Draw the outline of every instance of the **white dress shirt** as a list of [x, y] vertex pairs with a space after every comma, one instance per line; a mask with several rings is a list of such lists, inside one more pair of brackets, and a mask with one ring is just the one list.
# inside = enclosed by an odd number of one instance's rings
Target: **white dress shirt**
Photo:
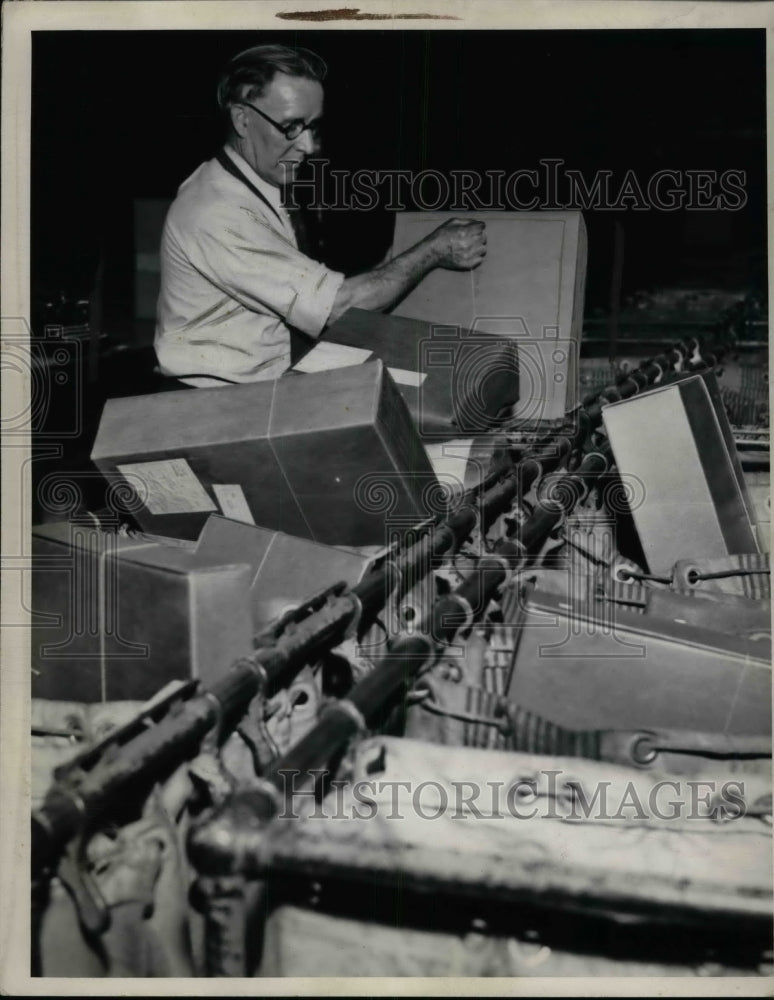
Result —
[[290, 325], [315, 338], [323, 331], [344, 276], [300, 253], [288, 214], [281, 204], [281, 191], [261, 179], [235, 150], [226, 146], [225, 153], [269, 202], [271, 209], [215, 159], [205, 162], [182, 184], [165, 220], [161, 249], [161, 287], [158, 305], [155, 347], [161, 371], [199, 387], [276, 378], [290, 366]]

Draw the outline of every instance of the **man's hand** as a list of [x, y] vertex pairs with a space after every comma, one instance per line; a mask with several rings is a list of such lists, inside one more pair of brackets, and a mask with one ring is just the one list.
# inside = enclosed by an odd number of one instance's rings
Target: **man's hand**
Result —
[[459, 270], [471, 270], [482, 262], [486, 254], [485, 224], [481, 221], [456, 219], [448, 221], [418, 243], [387, 263], [371, 271], [345, 279], [338, 292], [329, 316], [329, 323], [335, 322], [348, 308], [356, 307], [364, 309], [381, 310], [390, 308], [430, 272], [437, 267]]
[[445, 223], [429, 235], [428, 239], [436, 256], [436, 266], [449, 269], [462, 270], [470, 270], [480, 265], [486, 254], [486, 243], [485, 224], [479, 221], [454, 218]]

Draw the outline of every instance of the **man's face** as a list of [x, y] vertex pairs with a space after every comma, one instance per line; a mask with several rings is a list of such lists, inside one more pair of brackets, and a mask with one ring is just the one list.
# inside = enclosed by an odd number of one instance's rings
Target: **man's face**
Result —
[[[232, 120], [240, 139], [239, 150], [260, 177], [274, 186], [281, 186], [294, 180], [298, 168], [305, 158], [316, 151], [317, 143], [308, 129], [294, 139], [288, 139], [273, 125], [249, 107], [235, 105], [232, 111]], [[307, 124], [320, 118], [323, 110], [323, 89], [319, 81], [277, 73], [262, 95], [249, 101], [281, 126], [300, 121]]]

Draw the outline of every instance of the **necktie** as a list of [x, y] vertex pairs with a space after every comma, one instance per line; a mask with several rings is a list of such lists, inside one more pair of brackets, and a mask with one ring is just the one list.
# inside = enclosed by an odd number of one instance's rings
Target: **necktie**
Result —
[[299, 250], [307, 256], [319, 261], [320, 251], [319, 240], [315, 238], [313, 220], [307, 210], [299, 207], [288, 207], [286, 210], [296, 237]]
[[[299, 250], [306, 255], [317, 259], [317, 255], [304, 218], [302, 210], [295, 208], [286, 208], [293, 229], [295, 234]], [[243, 173], [229, 157], [221, 150], [215, 157], [225, 170], [239, 179], [279, 218], [279, 214], [267, 199]], [[287, 323], [290, 334], [290, 344], [291, 366], [303, 357], [315, 343], [314, 339]]]

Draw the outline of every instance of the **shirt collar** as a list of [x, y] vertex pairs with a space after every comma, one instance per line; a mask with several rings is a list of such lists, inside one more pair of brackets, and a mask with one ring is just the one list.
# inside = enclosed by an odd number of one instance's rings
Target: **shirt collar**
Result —
[[229, 156], [251, 182], [281, 215], [284, 210], [281, 192], [279, 188], [269, 184], [258, 175], [241, 155], [232, 147], [232, 146], [228, 145], [225, 148], [226, 155]]

